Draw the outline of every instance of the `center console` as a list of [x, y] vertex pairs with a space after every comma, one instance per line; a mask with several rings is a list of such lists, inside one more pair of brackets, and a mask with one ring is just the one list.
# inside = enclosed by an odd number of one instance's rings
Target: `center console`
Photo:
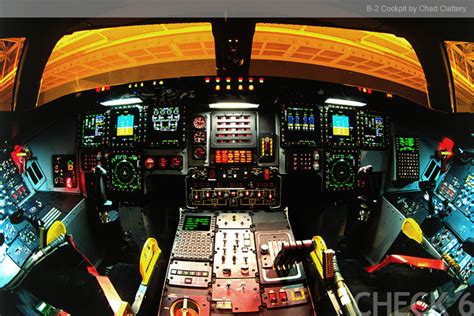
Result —
[[249, 168], [227, 168], [199, 168], [191, 170], [186, 180], [186, 187], [188, 207], [180, 210], [180, 219], [170, 258], [160, 309], [160, 315], [183, 315], [184, 311], [189, 315], [211, 315], [249, 313], [256, 315], [287, 315], [291, 313], [298, 315], [310, 315], [314, 313], [310, 293], [307, 287], [304, 270], [301, 263], [277, 267], [273, 264], [283, 244], [295, 241], [285, 210], [280, 209], [280, 177], [275, 170], [255, 167]]

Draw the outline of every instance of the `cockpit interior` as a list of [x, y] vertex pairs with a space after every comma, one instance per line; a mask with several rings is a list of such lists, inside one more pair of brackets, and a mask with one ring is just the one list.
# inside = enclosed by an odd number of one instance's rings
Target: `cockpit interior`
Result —
[[105, 18], [41, 19], [0, 19], [0, 315], [147, 315], [180, 316], [242, 315], [472, 315], [474, 272], [474, 19], [341, 19], [215, 18], [171, 19]]

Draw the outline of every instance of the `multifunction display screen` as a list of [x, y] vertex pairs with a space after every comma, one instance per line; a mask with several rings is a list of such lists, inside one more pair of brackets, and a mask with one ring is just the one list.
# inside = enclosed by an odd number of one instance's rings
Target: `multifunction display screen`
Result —
[[112, 146], [133, 146], [141, 141], [142, 129], [142, 116], [141, 107], [135, 106], [116, 108], [110, 110], [109, 115], [109, 144]]
[[334, 114], [332, 117], [332, 134], [336, 136], [350, 136], [350, 130], [349, 117], [346, 115], [342, 115]]
[[187, 215], [185, 217], [182, 229], [185, 231], [208, 231], [210, 230], [211, 222], [211, 216], [201, 216]]
[[283, 105], [282, 108], [281, 122], [282, 146], [289, 146], [299, 145], [308, 146], [315, 146], [319, 144], [321, 139], [320, 116], [320, 112], [319, 107], [311, 105]]
[[185, 120], [184, 107], [176, 105], [177, 106], [169, 106], [149, 107], [147, 113], [148, 117], [147, 140], [148, 144], [152, 146], [165, 147], [182, 147], [185, 143]]
[[359, 123], [358, 127], [359, 131], [359, 142], [362, 147], [373, 148], [384, 148], [387, 144], [387, 130], [388, 132], [386, 117], [381, 114], [376, 113], [360, 112], [359, 115]]
[[418, 148], [417, 143], [417, 139], [414, 137], [396, 137], [396, 141], [397, 147], [399, 152], [413, 152], [417, 151]]
[[106, 117], [104, 113], [95, 113], [93, 114], [87, 114], [82, 117], [81, 124], [81, 132], [80, 139], [82, 147], [97, 147], [103, 145], [104, 140], [106, 133]]
[[357, 141], [357, 132], [356, 123], [357, 112], [351, 109], [340, 107], [331, 106], [327, 108], [326, 113], [326, 139], [328, 144], [334, 146], [355, 146]]
[[134, 134], [134, 124], [135, 116], [132, 114], [127, 114], [123, 115], [119, 115], [117, 119], [116, 137], [117, 136], [133, 136]]
[[160, 132], [174, 132], [178, 130], [178, 126], [180, 121], [180, 110], [178, 106], [173, 107], [169, 107], [153, 108], [152, 113], [151, 119], [153, 124], [153, 130]]

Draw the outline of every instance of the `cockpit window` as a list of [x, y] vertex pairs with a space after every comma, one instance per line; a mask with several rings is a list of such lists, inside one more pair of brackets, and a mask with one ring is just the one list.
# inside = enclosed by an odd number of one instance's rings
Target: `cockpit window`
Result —
[[0, 111], [11, 111], [13, 108], [13, 99], [18, 67], [22, 52], [23, 47], [25, 42], [25, 38], [5, 38], [0, 40], [0, 69], [1, 73], [0, 78]]
[[454, 87], [456, 104], [456, 112], [474, 112], [474, 42], [464, 42], [446, 41], [445, 43], [447, 51], [454, 83]]
[[[269, 75], [295, 77], [341, 83], [365, 87], [397, 94], [428, 107], [427, 87], [426, 80], [422, 67], [414, 50], [409, 42], [405, 39], [391, 34], [367, 31], [315, 26], [264, 23], [257, 23], [253, 40], [250, 71], [252, 75]], [[268, 63], [272, 63], [274, 67], [269, 67]]]
[[65, 95], [104, 86], [110, 86], [133, 82], [137, 82], [161, 78], [169, 78], [183, 76], [192, 76], [215, 75], [215, 48], [211, 23], [178, 23], [176, 24], [161, 24], [117, 27], [83, 31], [79, 31], [62, 37], [56, 45], [44, 69], [37, 105], [39, 106]]

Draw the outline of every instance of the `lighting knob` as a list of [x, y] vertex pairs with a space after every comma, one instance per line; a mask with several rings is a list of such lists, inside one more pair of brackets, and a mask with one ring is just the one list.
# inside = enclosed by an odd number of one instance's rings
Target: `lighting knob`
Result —
[[269, 246], [267, 244], [263, 244], [260, 246], [260, 250], [261, 254], [267, 254], [269, 250]]

